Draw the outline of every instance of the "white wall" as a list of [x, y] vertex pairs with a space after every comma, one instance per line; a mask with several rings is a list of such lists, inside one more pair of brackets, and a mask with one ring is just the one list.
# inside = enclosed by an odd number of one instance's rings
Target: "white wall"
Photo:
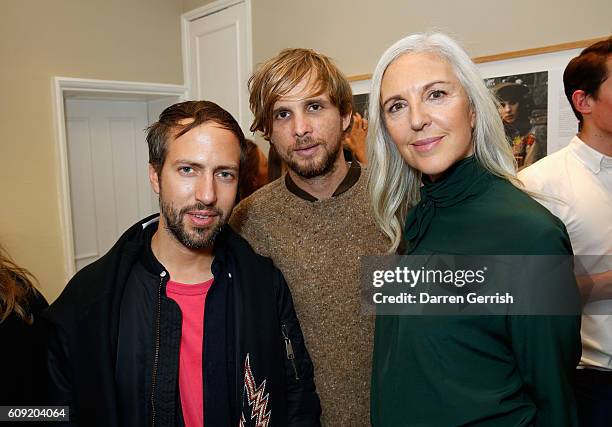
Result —
[[285, 0], [253, 0], [254, 63], [258, 63], [274, 55], [284, 47], [308, 47], [322, 52], [334, 58], [342, 70], [348, 75], [371, 73], [379, 57], [387, 47], [402, 36], [436, 27], [458, 38], [473, 57], [605, 36], [612, 33], [612, 3], [608, 0], [516, 0], [509, 2], [485, 0], [431, 0], [427, 1], [399, 0], [358, 1], [352, 0], [311, 0], [307, 1]]
[[58, 183], [59, 177], [52, 107], [51, 77], [55, 75], [73, 77], [182, 84], [180, 29], [181, 0], [36, 0], [3, 0], [0, 4], [0, 88], [0, 193], [2, 201], [0, 211], [0, 241], [20, 265], [30, 269], [40, 282], [41, 289], [48, 300], [53, 300], [65, 286], [63, 248], [59, 217]]

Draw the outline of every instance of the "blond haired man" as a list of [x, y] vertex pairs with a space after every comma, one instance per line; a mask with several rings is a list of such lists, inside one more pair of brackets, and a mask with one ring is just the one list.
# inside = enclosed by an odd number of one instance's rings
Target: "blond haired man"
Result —
[[324, 424], [332, 426], [369, 425], [369, 399], [373, 318], [361, 314], [359, 282], [359, 260], [363, 255], [384, 253], [390, 244], [372, 218], [366, 193], [364, 171], [356, 160], [345, 158], [341, 142], [351, 126], [352, 95], [349, 83], [328, 57], [307, 49], [285, 49], [276, 56], [262, 64], [249, 81], [250, 105], [255, 117], [251, 130], [260, 132], [274, 147], [289, 169], [284, 176], [256, 192], [237, 206], [230, 223], [262, 254], [271, 257], [284, 274], [292, 291], [305, 336], [315, 367], [315, 381], [321, 398]]

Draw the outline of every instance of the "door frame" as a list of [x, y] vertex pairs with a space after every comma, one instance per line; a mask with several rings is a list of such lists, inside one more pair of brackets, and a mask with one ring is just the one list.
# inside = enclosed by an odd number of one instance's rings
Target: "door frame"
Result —
[[251, 75], [253, 70], [252, 47], [252, 9], [251, 4], [252, 0], [217, 0], [201, 7], [185, 13], [181, 15], [181, 35], [184, 83], [187, 87], [187, 99], [193, 99], [193, 89], [190, 83], [191, 74], [190, 69], [191, 65], [190, 38], [189, 24], [193, 21], [220, 11], [244, 2], [246, 9], [246, 55], [247, 75]]
[[181, 100], [186, 99], [187, 88], [183, 85], [89, 79], [73, 78], [54, 76], [52, 80], [53, 106], [57, 161], [59, 176], [57, 191], [60, 217], [60, 226], [64, 255], [64, 271], [66, 282], [76, 273], [73, 234], [69, 174], [67, 136], [66, 138], [65, 98], [70, 95], [85, 94], [94, 94], [105, 99], [124, 100], [129, 97], [145, 99], [149, 97], [177, 97]]

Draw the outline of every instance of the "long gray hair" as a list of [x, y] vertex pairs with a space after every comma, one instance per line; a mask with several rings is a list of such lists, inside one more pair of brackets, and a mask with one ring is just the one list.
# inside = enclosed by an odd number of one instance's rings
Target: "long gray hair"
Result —
[[370, 116], [367, 148], [368, 168], [368, 178], [367, 185], [373, 207], [374, 219], [390, 238], [392, 243], [389, 252], [395, 252], [402, 239], [404, 224], [409, 209], [420, 200], [421, 172], [407, 165], [388, 134], [380, 102], [381, 83], [387, 67], [401, 55], [409, 53], [433, 53], [446, 60], [452, 67], [469, 100], [470, 107], [475, 116], [475, 124], [472, 137], [476, 159], [482, 166], [493, 174], [507, 180], [520, 188], [520, 182], [516, 177], [516, 163], [505, 135], [503, 125], [497, 109], [498, 103], [484, 83], [475, 66], [465, 51], [453, 39], [442, 33], [420, 33], [403, 38], [388, 48], [379, 61], [373, 74], [369, 105]]

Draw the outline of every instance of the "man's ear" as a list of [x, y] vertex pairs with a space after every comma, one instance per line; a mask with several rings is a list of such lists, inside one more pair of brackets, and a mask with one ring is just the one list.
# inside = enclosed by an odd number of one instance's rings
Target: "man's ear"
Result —
[[593, 98], [589, 95], [588, 95], [582, 90], [576, 90], [572, 95], [572, 103], [575, 109], [582, 114], [590, 114], [592, 110], [591, 102]]
[[345, 133], [351, 123], [352, 115], [352, 111], [349, 111], [346, 115], [342, 117], [342, 131]]
[[153, 190], [156, 194], [160, 194], [160, 190], [159, 177], [155, 168], [153, 165], [149, 163], [149, 179]]

